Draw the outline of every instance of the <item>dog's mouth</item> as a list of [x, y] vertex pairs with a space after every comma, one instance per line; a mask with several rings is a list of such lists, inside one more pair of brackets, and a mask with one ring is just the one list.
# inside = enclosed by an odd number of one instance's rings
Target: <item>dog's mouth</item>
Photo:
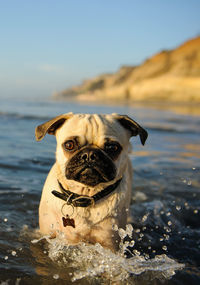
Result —
[[116, 175], [116, 168], [112, 160], [99, 150], [94, 150], [92, 149], [95, 159], [83, 159], [84, 157], [84, 150], [80, 151], [77, 155], [73, 156], [69, 161], [66, 167], [66, 178], [72, 180], [82, 183], [86, 185], [94, 187], [95, 186], [101, 183], [109, 182], [110, 181], [114, 179]]
[[[98, 184], [103, 182], [107, 182], [109, 181], [109, 177], [106, 176], [101, 170], [101, 169], [95, 166], [88, 166], [90, 165], [83, 167], [83, 169], [79, 172], [80, 174], [80, 176], [78, 180], [83, 183], [85, 184], [91, 185], [89, 186], [94, 186]], [[89, 184], [88, 183], [89, 181]]]
[[100, 168], [95, 165], [83, 165], [85, 166], [77, 167], [77, 168], [73, 170], [73, 175], [72, 174], [70, 176], [69, 171], [66, 171], [67, 173], [66, 177], [71, 180], [72, 176], [73, 176], [73, 180], [74, 180], [89, 186], [93, 186], [93, 187], [99, 184], [100, 183], [107, 182], [115, 178], [114, 177], [113, 175], [108, 175], [104, 174]]

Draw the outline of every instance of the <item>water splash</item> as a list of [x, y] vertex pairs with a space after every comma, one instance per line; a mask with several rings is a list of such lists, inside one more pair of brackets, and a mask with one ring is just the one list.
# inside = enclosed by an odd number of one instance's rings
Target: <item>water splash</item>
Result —
[[[59, 234], [56, 239], [51, 239], [47, 236], [41, 237], [43, 238], [33, 240], [32, 243], [37, 243], [44, 238], [48, 243], [48, 257], [62, 267], [71, 268], [73, 273], [71, 273], [71, 280], [74, 281], [80, 280], [84, 278], [102, 278], [114, 282], [122, 282], [141, 274], [151, 272], [151, 279], [153, 274], [157, 278], [169, 278], [173, 276], [176, 270], [183, 269], [184, 265], [178, 263], [174, 260], [170, 258], [165, 254], [157, 255], [153, 258], [149, 258], [149, 256], [143, 255], [138, 251], [134, 247], [135, 242], [132, 238], [132, 233], [133, 229], [131, 225], [127, 225], [125, 230], [120, 228], [118, 229], [115, 225], [115, 230], [118, 232], [121, 239], [119, 252], [115, 253], [108, 249], [104, 248], [98, 243], [94, 245], [82, 243], [75, 246], [65, 244], [64, 234]], [[59, 278], [59, 274], [55, 274], [54, 278]], [[129, 258], [126, 257], [128, 252]]]

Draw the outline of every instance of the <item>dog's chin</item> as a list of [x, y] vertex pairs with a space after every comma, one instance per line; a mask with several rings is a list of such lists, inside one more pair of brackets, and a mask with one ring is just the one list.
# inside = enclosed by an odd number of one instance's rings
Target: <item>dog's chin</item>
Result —
[[100, 169], [88, 167], [85, 167], [80, 170], [76, 172], [75, 170], [74, 175], [66, 175], [66, 176], [67, 179], [71, 179], [78, 182], [83, 184], [87, 186], [94, 187], [101, 183], [109, 182], [109, 181], [114, 179], [114, 176], [110, 177], [110, 179], [99, 170]]

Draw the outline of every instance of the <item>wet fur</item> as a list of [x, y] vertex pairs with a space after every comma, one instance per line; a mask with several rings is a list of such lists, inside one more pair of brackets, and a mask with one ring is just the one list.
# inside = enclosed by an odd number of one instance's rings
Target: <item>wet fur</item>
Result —
[[[55, 134], [57, 142], [56, 157], [56, 161], [49, 173], [43, 188], [39, 209], [39, 223], [41, 233], [55, 236], [60, 232], [64, 233], [67, 244], [76, 244], [82, 241], [93, 243], [99, 243], [103, 246], [115, 250], [118, 248], [118, 236], [113, 229], [114, 225], [124, 228], [127, 222], [127, 217], [129, 213], [129, 207], [131, 198], [132, 180], [132, 167], [128, 155], [130, 148], [129, 140], [132, 134], [130, 127], [127, 128], [119, 122], [116, 115], [96, 115], [81, 114], [73, 115], [66, 114], [57, 117], [45, 124], [39, 126], [36, 130], [36, 138], [41, 139], [46, 133]], [[111, 139], [120, 143], [122, 149], [117, 159], [113, 160], [116, 170], [115, 178], [111, 181], [100, 183], [94, 187], [83, 184], [77, 181], [66, 179], [66, 167], [70, 160], [70, 154], [63, 150], [63, 144], [68, 138], [73, 136], [78, 136], [82, 146], [90, 145], [103, 149], [104, 144], [106, 139]], [[115, 191], [107, 197], [103, 198], [94, 205], [85, 208], [75, 207], [73, 210], [71, 205], [65, 205], [63, 209], [64, 214], [69, 216], [75, 220], [75, 228], [69, 226], [63, 227], [61, 209], [65, 202], [53, 196], [51, 192], [53, 190], [60, 191], [58, 180], [62, 183], [63, 187], [68, 188], [73, 192], [78, 194], [91, 196], [97, 193], [103, 188], [116, 181], [123, 176], [121, 182]], [[143, 129], [138, 125], [134, 128], [140, 127], [141, 129], [135, 135], [139, 134], [140, 137], [146, 133], [138, 133]], [[63, 122], [58, 124], [59, 120]]]

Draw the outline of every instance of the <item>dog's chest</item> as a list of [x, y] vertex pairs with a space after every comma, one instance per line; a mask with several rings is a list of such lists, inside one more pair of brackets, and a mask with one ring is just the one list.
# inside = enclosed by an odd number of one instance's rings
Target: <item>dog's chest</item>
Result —
[[[125, 206], [124, 203], [126, 201], [125, 197], [125, 193], [117, 189], [117, 191], [108, 197], [103, 199], [94, 205], [87, 207], [81, 208], [83, 207], [75, 207], [71, 205], [68, 205], [64, 203], [62, 207], [57, 205], [58, 206], [56, 210], [57, 214], [59, 211], [59, 217], [60, 222], [63, 218], [67, 219], [65, 227], [64, 223], [62, 226], [71, 231], [73, 227], [73, 231], [82, 231], [89, 228], [94, 226], [101, 222], [108, 217], [116, 218], [121, 212], [123, 207]], [[70, 219], [73, 220], [74, 226], [70, 226]], [[69, 225], [67, 224], [69, 220]]]

